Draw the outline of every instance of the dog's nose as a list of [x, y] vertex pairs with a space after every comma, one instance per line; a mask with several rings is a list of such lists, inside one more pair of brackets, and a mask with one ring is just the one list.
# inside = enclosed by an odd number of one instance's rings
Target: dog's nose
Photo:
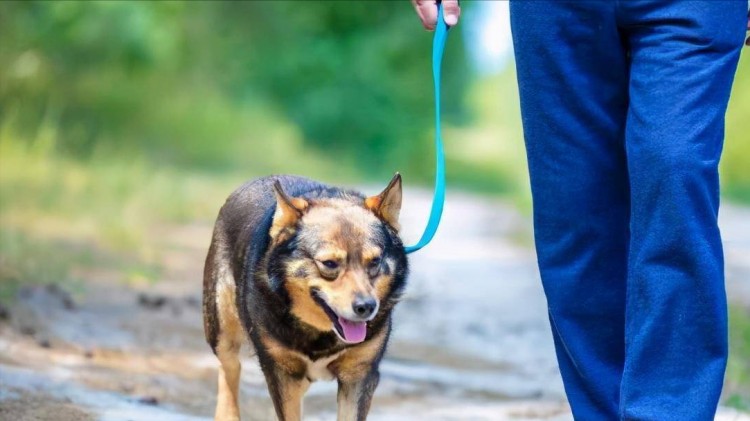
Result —
[[353, 310], [355, 314], [359, 317], [364, 318], [370, 317], [374, 311], [377, 306], [377, 301], [373, 298], [356, 298], [353, 304]]

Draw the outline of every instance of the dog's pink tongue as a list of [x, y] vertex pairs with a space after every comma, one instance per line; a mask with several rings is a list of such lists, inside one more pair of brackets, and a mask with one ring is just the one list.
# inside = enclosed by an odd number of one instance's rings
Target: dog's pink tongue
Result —
[[339, 316], [338, 321], [342, 328], [345, 340], [349, 343], [358, 343], [362, 342], [365, 338], [366, 334], [366, 322], [355, 322], [347, 320]]

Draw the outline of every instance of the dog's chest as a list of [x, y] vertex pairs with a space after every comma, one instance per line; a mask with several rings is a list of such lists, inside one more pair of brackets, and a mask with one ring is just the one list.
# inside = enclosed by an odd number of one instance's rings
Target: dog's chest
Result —
[[324, 380], [329, 381], [334, 379], [333, 373], [329, 370], [328, 366], [345, 352], [345, 350], [344, 350], [332, 355], [318, 359], [314, 361], [305, 356], [302, 357], [307, 365], [307, 376], [311, 381]]

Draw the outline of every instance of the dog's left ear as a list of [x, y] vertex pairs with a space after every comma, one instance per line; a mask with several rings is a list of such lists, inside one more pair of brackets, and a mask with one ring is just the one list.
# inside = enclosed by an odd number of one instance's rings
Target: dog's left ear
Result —
[[285, 228], [294, 226], [307, 209], [309, 205], [307, 201], [301, 198], [289, 197], [283, 189], [279, 181], [277, 180], [273, 184], [274, 193], [276, 197], [277, 204], [273, 219], [272, 225], [269, 233], [272, 239], [276, 240], [279, 235]]
[[379, 195], [368, 197], [365, 201], [365, 207], [373, 211], [379, 218], [393, 227], [397, 231], [401, 228], [398, 221], [402, 202], [402, 185], [400, 173], [396, 173], [388, 185]]

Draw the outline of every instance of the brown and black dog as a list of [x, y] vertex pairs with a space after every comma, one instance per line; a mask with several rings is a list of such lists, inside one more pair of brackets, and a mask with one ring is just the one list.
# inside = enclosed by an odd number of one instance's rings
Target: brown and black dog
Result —
[[365, 420], [379, 377], [378, 367], [384, 353], [391, 327], [391, 313], [404, 288], [408, 269], [407, 259], [398, 233], [402, 191], [400, 175], [396, 174], [384, 191], [372, 198], [296, 176], [272, 176], [248, 182], [231, 194], [219, 213], [205, 265], [203, 307], [206, 338], [220, 362], [215, 420], [239, 420], [238, 393], [240, 371], [239, 350], [247, 336], [255, 348], [278, 418], [283, 421], [301, 420], [302, 397], [312, 381], [323, 379], [338, 381], [338, 420]]

